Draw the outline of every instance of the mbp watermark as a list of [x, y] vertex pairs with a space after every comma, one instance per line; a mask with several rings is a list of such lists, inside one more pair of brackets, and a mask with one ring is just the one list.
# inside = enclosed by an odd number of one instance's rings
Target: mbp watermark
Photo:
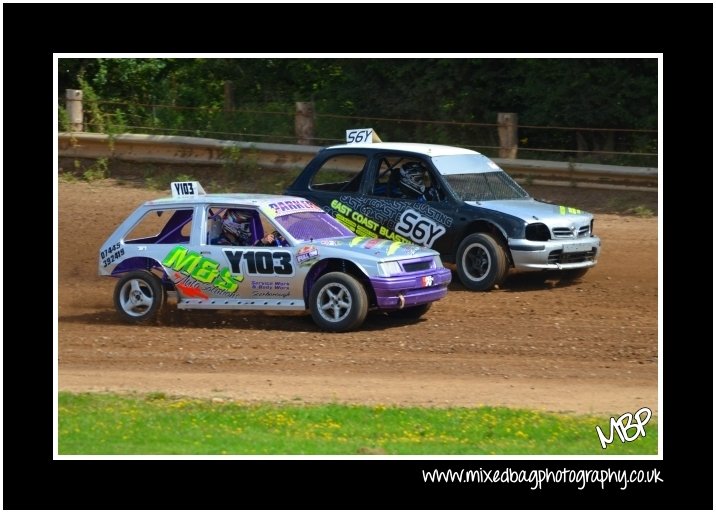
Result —
[[[633, 441], [640, 436], [646, 436], [644, 427], [649, 421], [652, 415], [651, 409], [644, 407], [633, 414], [629, 412], [625, 413], [616, 419], [610, 417], [610, 429], [609, 438], [606, 437], [599, 426], [595, 426], [602, 448], [606, 449], [607, 445], [612, 443], [614, 439], [614, 434], [615, 430], [621, 442], [629, 442]], [[633, 435], [629, 435], [630, 428], [634, 430]]]

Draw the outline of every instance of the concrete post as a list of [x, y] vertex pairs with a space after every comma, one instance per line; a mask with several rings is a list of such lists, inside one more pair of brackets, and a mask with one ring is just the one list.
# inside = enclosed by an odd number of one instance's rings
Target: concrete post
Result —
[[301, 145], [311, 145], [315, 136], [315, 107], [313, 102], [296, 102], [295, 133], [297, 139], [297, 143]]
[[66, 109], [69, 117], [70, 129], [73, 132], [83, 132], [83, 90], [66, 89]]
[[518, 124], [518, 115], [515, 113], [499, 113], [497, 118], [499, 142], [500, 142], [499, 157], [513, 159], [517, 158], [518, 144], [518, 135], [517, 130]]

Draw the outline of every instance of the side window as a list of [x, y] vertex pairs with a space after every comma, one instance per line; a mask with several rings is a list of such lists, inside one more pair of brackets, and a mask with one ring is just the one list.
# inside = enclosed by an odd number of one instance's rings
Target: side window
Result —
[[390, 184], [389, 180], [392, 167], [390, 160], [384, 157], [385, 158], [381, 158], [379, 168], [373, 188], [371, 192], [373, 195], [387, 197], [392, 197]]
[[311, 179], [310, 188], [314, 190], [336, 191], [349, 192], [357, 192], [360, 186], [360, 182], [366, 162], [366, 157], [361, 155], [341, 155], [327, 159]]
[[401, 191], [399, 186], [400, 182], [400, 173], [402, 165], [412, 160], [402, 156], [387, 155], [381, 158], [377, 175], [372, 191], [372, 195], [395, 198], [401, 198], [405, 197]]
[[445, 199], [445, 194], [441, 189], [438, 181], [434, 177], [434, 171], [426, 167], [423, 180], [423, 184], [425, 188], [424, 197], [427, 201], [441, 201]]
[[213, 205], [208, 208], [207, 231], [207, 244], [214, 245], [249, 246], [253, 245], [264, 236], [264, 224], [258, 211], [248, 208], [239, 208], [227, 206]]
[[262, 232], [261, 237], [257, 238], [260, 240], [264, 235], [271, 233], [277, 232], [276, 227], [270, 222], [266, 216], [259, 212], [258, 214]]
[[433, 179], [433, 173], [425, 162], [417, 158], [387, 155], [381, 159], [380, 164], [372, 190], [372, 194], [377, 196], [424, 201], [438, 201], [442, 199], [443, 195], [436, 186], [438, 182]]
[[146, 212], [140, 220], [125, 237], [125, 244], [165, 244], [188, 243], [190, 239], [192, 225], [193, 209], [154, 209]]

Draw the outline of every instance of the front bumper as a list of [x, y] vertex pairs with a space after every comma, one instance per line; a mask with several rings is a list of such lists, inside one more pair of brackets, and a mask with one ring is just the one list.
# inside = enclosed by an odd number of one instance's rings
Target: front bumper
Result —
[[562, 270], [586, 268], [596, 265], [601, 249], [601, 240], [597, 237], [584, 237], [575, 239], [542, 241], [514, 240], [509, 240], [509, 246], [515, 270]]
[[438, 300], [446, 296], [448, 286], [452, 277], [451, 270], [444, 268], [441, 268], [417, 275], [407, 275], [371, 278], [370, 281], [376, 296], [377, 308], [391, 310], [424, 304]]

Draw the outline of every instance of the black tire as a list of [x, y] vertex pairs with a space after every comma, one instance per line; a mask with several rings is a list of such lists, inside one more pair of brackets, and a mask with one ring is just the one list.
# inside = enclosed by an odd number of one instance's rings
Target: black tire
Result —
[[114, 304], [119, 314], [125, 320], [137, 324], [144, 324], [156, 319], [165, 302], [165, 292], [161, 282], [154, 274], [144, 271], [129, 272], [121, 278], [115, 287], [114, 296]]
[[467, 289], [475, 291], [487, 291], [502, 283], [507, 274], [508, 268], [508, 260], [503, 246], [490, 235], [483, 233], [475, 233], [467, 236], [460, 244], [457, 253], [457, 272], [460, 280]]
[[566, 283], [577, 281], [586, 275], [590, 268], [586, 268], [572, 269], [561, 271], [559, 273], [559, 280]]
[[389, 314], [390, 316], [399, 318], [408, 319], [415, 319], [419, 318], [430, 310], [432, 303], [427, 303], [425, 304], [417, 305], [405, 308], [398, 310], [391, 311]]
[[328, 331], [337, 332], [349, 331], [358, 327], [364, 322], [368, 311], [368, 300], [366, 292], [362, 284], [350, 275], [339, 272], [332, 272], [324, 275], [315, 283], [310, 293], [309, 306], [313, 320], [321, 328]]

